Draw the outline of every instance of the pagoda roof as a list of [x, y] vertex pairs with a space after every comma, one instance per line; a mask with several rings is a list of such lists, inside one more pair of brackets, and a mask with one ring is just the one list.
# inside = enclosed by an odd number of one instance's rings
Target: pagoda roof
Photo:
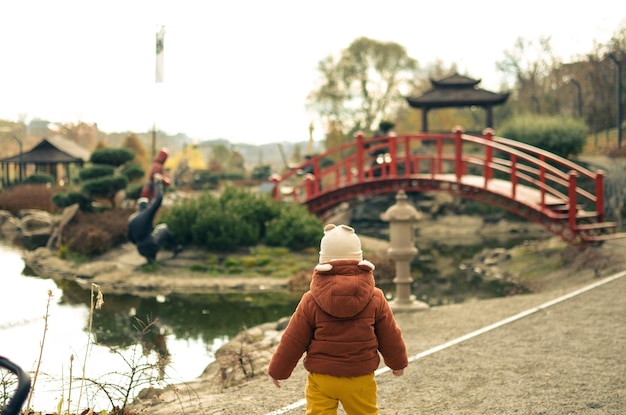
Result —
[[474, 105], [481, 106], [490, 106], [504, 103], [509, 98], [509, 93], [496, 93], [477, 87], [481, 80], [472, 78], [455, 73], [451, 75], [437, 80], [431, 79], [432, 88], [420, 96], [406, 98], [410, 106], [414, 108], [431, 108], [454, 107], [461, 107]]
[[79, 163], [87, 162], [90, 157], [90, 152], [75, 142], [67, 139], [61, 136], [56, 136], [45, 138], [28, 151], [23, 152], [21, 155], [17, 155], [1, 159], [0, 162], [11, 163]]

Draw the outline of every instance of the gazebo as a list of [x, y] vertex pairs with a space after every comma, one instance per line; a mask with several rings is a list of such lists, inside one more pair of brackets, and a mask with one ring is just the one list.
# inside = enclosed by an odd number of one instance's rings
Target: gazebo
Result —
[[[89, 160], [91, 153], [77, 143], [60, 136], [52, 136], [54, 137], [44, 138], [36, 145], [28, 151], [9, 157], [0, 160], [0, 169], [2, 176], [2, 187], [6, 186], [17, 180], [11, 180], [11, 176], [21, 181], [25, 175], [44, 172], [52, 175], [57, 183], [64, 178], [70, 179], [70, 166], [75, 165], [80, 168]], [[9, 175], [11, 170], [13, 170], [13, 175]]]
[[472, 78], [454, 73], [453, 75], [437, 80], [431, 79], [432, 88], [420, 96], [406, 98], [410, 107], [417, 108], [422, 110], [422, 128], [423, 132], [428, 132], [428, 112], [432, 109], [456, 107], [478, 106], [484, 108], [486, 112], [486, 127], [493, 128], [493, 106], [502, 104], [509, 98], [509, 93], [496, 93], [477, 87], [481, 80]]

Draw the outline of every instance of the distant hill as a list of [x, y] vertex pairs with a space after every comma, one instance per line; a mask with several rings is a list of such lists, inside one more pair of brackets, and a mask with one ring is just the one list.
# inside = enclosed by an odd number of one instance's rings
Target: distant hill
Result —
[[[211, 157], [212, 146], [223, 145], [229, 148], [234, 148], [241, 154], [245, 161], [246, 170], [250, 171], [255, 167], [261, 165], [270, 165], [272, 171], [278, 173], [283, 171], [288, 164], [293, 164], [293, 157], [298, 146], [300, 154], [304, 156], [307, 150], [308, 145], [308, 141], [294, 142], [281, 142], [262, 144], [258, 145], [246, 143], [233, 143], [228, 140], [223, 138], [199, 141], [194, 140], [183, 134], [172, 136], [157, 133], [156, 148], [167, 147], [171, 154], [181, 151], [185, 145], [195, 145], [203, 154], [206, 161]], [[152, 133], [145, 133], [138, 135], [148, 150], [152, 148]], [[313, 152], [319, 152], [323, 147], [322, 143], [318, 142], [314, 144]]]
[[[259, 165], [270, 165], [273, 172], [282, 172], [287, 165], [294, 164], [293, 157], [296, 152], [296, 147], [299, 147], [299, 154], [304, 156], [308, 146], [308, 141], [294, 142], [280, 142], [256, 145], [245, 143], [232, 143], [224, 138], [199, 141], [183, 133], [169, 135], [162, 131], [156, 130], [154, 145], [156, 151], [163, 147], [167, 147], [172, 155], [182, 151], [186, 145], [196, 145], [207, 161], [211, 155], [211, 148], [216, 145], [223, 145], [229, 148], [233, 147], [241, 154], [245, 161], [245, 166], [248, 171]], [[0, 151], [0, 156], [5, 157], [17, 154], [19, 150], [18, 144], [9, 131], [13, 129], [20, 131], [20, 136], [29, 136], [24, 139], [23, 148], [26, 151], [44, 138], [49, 137], [58, 133], [50, 131], [50, 126], [57, 125], [49, 121], [36, 119], [31, 121], [27, 128], [17, 123], [0, 120], [0, 125], [6, 132], [0, 131], [0, 140], [2, 144]], [[137, 135], [148, 151], [152, 152], [153, 142], [153, 131], [137, 132], [126, 131], [109, 133], [97, 129], [94, 124], [91, 145], [95, 146], [96, 141], [103, 140], [108, 147], [119, 147], [127, 136], [131, 134]], [[322, 143], [316, 142], [313, 150], [316, 154], [323, 147]], [[94, 148], [88, 148], [91, 152]]]
[[[287, 164], [293, 164], [293, 157], [298, 146], [301, 155], [305, 155], [309, 141], [295, 142], [281, 142], [256, 145], [247, 143], [232, 143], [226, 139], [214, 139], [197, 142], [186, 136], [180, 135], [175, 136], [162, 136], [157, 138], [157, 148], [167, 147], [172, 154], [182, 150], [183, 146], [188, 145], [195, 145], [203, 154], [206, 160], [210, 159], [212, 148], [217, 145], [223, 145], [229, 148], [234, 148], [241, 154], [245, 161], [246, 170], [250, 171], [255, 167], [261, 165], [270, 165], [273, 172], [280, 172], [284, 170]], [[151, 140], [151, 135], [146, 136], [140, 135], [147, 148], [151, 148], [151, 141], [146, 141], [146, 139]], [[313, 151], [318, 151], [322, 145], [319, 143], [315, 143], [316, 147]]]

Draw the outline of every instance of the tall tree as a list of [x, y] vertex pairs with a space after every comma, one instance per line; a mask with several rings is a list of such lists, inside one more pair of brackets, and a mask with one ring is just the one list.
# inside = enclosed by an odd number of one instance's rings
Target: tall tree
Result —
[[382, 119], [393, 119], [399, 108], [406, 104], [404, 96], [409, 91], [418, 71], [418, 62], [407, 55], [405, 48], [395, 42], [382, 42], [362, 37], [355, 40], [347, 49], [343, 50], [338, 60], [330, 55], [319, 62], [320, 85], [309, 94], [308, 101], [309, 107], [317, 111], [328, 131], [332, 126], [339, 129], [344, 135], [359, 129], [369, 133], [376, 130]]
[[[552, 50], [550, 43], [550, 37], [541, 37], [536, 40], [530, 40], [519, 37], [516, 41], [512, 49], [504, 51], [505, 58], [496, 63], [498, 70], [507, 76], [514, 86], [513, 93], [513, 100], [518, 105], [517, 112], [544, 114], [551, 115], [559, 112], [558, 103], [554, 96], [555, 82], [551, 69], [559, 63]], [[560, 79], [556, 84], [561, 84]]]

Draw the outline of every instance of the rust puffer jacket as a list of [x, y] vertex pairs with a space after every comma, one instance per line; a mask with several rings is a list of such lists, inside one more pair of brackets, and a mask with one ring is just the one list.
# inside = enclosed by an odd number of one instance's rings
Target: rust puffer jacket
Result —
[[359, 376], [371, 373], [378, 368], [380, 362], [379, 351], [385, 363], [391, 370], [400, 370], [408, 365], [407, 351], [400, 329], [397, 325], [390, 307], [381, 290], [375, 287], [373, 273], [374, 265], [367, 261], [347, 260], [335, 260], [316, 265], [309, 291], [304, 294], [285, 331], [269, 365], [268, 373], [272, 378], [280, 380], [288, 378], [305, 351], [304, 367], [310, 372], [342, 377]]

